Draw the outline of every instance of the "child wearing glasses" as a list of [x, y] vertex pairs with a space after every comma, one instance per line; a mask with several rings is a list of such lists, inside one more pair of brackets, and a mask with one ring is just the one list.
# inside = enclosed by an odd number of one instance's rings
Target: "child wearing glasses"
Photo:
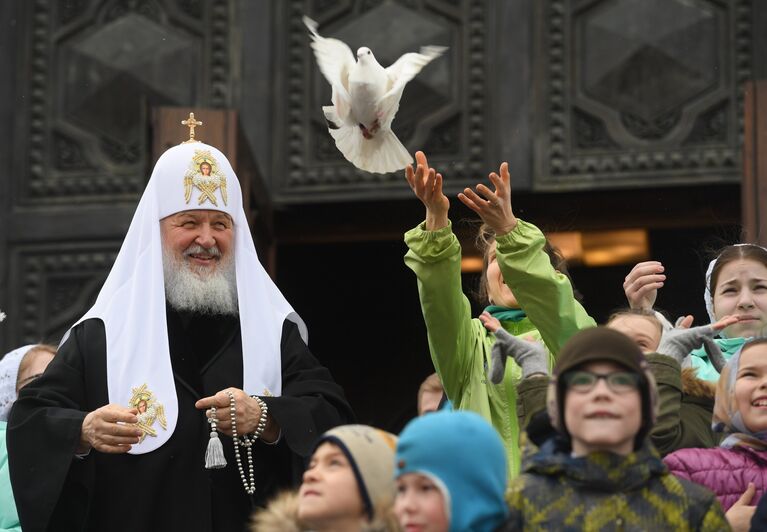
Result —
[[[713, 340], [715, 334], [733, 323], [738, 318], [727, 316], [712, 324], [693, 328], [682, 327], [664, 330], [653, 312], [637, 309], [624, 309], [613, 314], [604, 326], [624, 334], [635, 343], [645, 355], [650, 370], [656, 382], [659, 398], [658, 415], [650, 435], [651, 442], [663, 456], [682, 448], [717, 447], [722, 435], [711, 432], [711, 421], [714, 404], [715, 384], [697, 378], [693, 369], [685, 366], [691, 350], [705, 344], [713, 355], [718, 354], [720, 369], [724, 364], [724, 360]], [[490, 380], [494, 383], [502, 374], [507, 358], [512, 357], [521, 368], [522, 380], [518, 387], [517, 413], [519, 426], [525, 429], [533, 442], [537, 443], [549, 437], [553, 431], [545, 412], [546, 393], [548, 384], [547, 354], [537, 344], [512, 337], [500, 328], [500, 324], [490, 315], [483, 313], [480, 318], [486, 328], [497, 337], [491, 355], [491, 364], [488, 371]]]
[[563, 346], [548, 385], [547, 411], [556, 433], [541, 444], [538, 450], [524, 459], [521, 476], [512, 482], [508, 499], [512, 511], [507, 530], [590, 530], [613, 529], [644, 530], [728, 530], [728, 525], [716, 497], [705, 488], [671, 475], [648, 438], [657, 414], [657, 390], [645, 356], [636, 344], [622, 333], [602, 326], [578, 332]]

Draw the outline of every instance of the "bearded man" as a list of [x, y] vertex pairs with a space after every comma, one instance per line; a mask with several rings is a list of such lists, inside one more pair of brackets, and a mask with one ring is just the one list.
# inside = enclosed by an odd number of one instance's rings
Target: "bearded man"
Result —
[[[214, 147], [194, 141], [171, 148], [159, 158], [114, 265], [93, 307], [69, 330], [47, 372], [21, 392], [9, 419], [8, 444], [12, 486], [23, 530], [182, 530], [186, 531], [243, 530], [251, 511], [279, 488], [296, 484], [316, 438], [331, 427], [354, 420], [342, 390], [306, 348], [306, 328], [260, 265], [245, 216], [239, 183], [226, 157]], [[200, 165], [205, 165], [212, 171], [199, 179]]]

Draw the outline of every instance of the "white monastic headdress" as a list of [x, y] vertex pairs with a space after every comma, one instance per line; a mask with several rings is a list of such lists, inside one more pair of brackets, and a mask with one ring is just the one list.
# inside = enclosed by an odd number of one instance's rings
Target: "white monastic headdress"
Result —
[[25, 354], [35, 347], [35, 344], [31, 344], [16, 349], [4, 355], [0, 362], [0, 421], [7, 421], [13, 404], [17, 398], [16, 387], [19, 367]]
[[[178, 406], [168, 344], [160, 220], [178, 212], [197, 209], [216, 210], [229, 214], [234, 222], [234, 245], [239, 313], [242, 338], [244, 391], [252, 395], [281, 395], [281, 333], [285, 318], [297, 323], [302, 337], [307, 342], [307, 328], [265, 271], [258, 259], [243, 207], [240, 185], [228, 159], [217, 148], [198, 142], [191, 142], [170, 148], [158, 160], [134, 216], [120, 251], [94, 305], [77, 323], [90, 318], [99, 318], [105, 323], [107, 354], [107, 382], [110, 402], [128, 406], [133, 389], [145, 384], [164, 408], [167, 428], [133, 446], [130, 454], [143, 454], [159, 448], [173, 434], [178, 416]], [[211, 166], [202, 171], [202, 163], [207, 163]]]

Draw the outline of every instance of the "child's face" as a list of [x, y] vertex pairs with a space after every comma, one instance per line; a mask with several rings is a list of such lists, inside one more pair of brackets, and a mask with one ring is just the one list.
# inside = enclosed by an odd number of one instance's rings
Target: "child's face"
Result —
[[394, 507], [394, 511], [401, 528], [406, 532], [446, 532], [450, 529], [443, 494], [436, 484], [427, 476], [415, 473], [406, 473], [396, 479], [397, 491]]
[[661, 337], [661, 328], [656, 320], [652, 318], [639, 315], [623, 314], [619, 314], [608, 323], [607, 327], [618, 331], [631, 338], [644, 353], [651, 353], [656, 351], [659, 345]]
[[491, 304], [512, 308], [519, 308], [519, 304], [516, 299], [511, 290], [505, 282], [498, 263], [496, 255], [496, 244], [494, 241], [487, 250], [488, 265], [485, 274], [487, 282], [487, 286], [488, 298]]
[[738, 316], [739, 321], [725, 329], [727, 337], [748, 337], [761, 336], [767, 329], [767, 268], [764, 264], [751, 260], [738, 260], [726, 264], [720, 271], [714, 291], [713, 298], [714, 313], [717, 319], [730, 315]]
[[[598, 450], [604, 450], [627, 456], [632, 450], [635, 438], [641, 427], [642, 417], [641, 396], [638, 388], [630, 387], [616, 391], [601, 377], [590, 390], [582, 390], [574, 384], [565, 391], [565, 423], [571, 436], [573, 453], [577, 456], [582, 456]], [[589, 362], [579, 370], [605, 376], [614, 373], [626, 372], [626, 369], [612, 362]]]
[[738, 410], [746, 428], [753, 432], [761, 432], [767, 430], [767, 344], [759, 344], [742, 351], [735, 383], [735, 398]]
[[339, 447], [329, 442], [325, 442], [319, 446], [313, 455], [308, 467], [303, 476], [303, 482], [299, 491], [299, 503], [298, 518], [312, 528], [332, 529], [336, 523], [364, 520], [364, 512], [360, 492], [350, 463]]

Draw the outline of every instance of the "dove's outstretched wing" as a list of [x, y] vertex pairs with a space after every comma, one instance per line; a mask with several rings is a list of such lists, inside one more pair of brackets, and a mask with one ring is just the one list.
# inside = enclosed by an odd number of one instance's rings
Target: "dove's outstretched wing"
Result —
[[391, 122], [396, 114], [405, 85], [417, 75], [423, 67], [446, 51], [448, 47], [438, 46], [426, 46], [421, 48], [420, 53], [407, 53], [403, 55], [394, 63], [386, 69], [388, 81], [387, 91], [381, 98], [377, 107], [381, 117], [381, 126], [387, 128], [391, 127]]
[[312, 47], [320, 70], [332, 88], [332, 102], [335, 107], [337, 117], [345, 122], [348, 118], [351, 105], [348, 80], [349, 76], [349, 71], [356, 63], [355, 57], [350, 48], [342, 41], [332, 38], [324, 38], [317, 33], [317, 23], [308, 17], [304, 16], [303, 21], [312, 34]]

